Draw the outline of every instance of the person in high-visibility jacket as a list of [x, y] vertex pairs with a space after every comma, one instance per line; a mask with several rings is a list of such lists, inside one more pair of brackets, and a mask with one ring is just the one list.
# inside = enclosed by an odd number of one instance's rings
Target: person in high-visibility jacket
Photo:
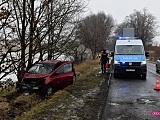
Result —
[[99, 55], [99, 64], [101, 64], [101, 59], [103, 52], [102, 50]]
[[102, 73], [105, 73], [106, 71], [106, 63], [109, 63], [108, 53], [106, 53], [106, 50], [103, 50], [101, 53], [100, 57], [99, 62], [101, 65], [101, 69]]

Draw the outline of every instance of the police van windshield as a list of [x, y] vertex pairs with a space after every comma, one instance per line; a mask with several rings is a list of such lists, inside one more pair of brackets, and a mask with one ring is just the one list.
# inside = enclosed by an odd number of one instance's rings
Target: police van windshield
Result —
[[118, 45], [116, 46], [115, 47], [115, 54], [139, 54], [137, 55], [141, 54], [144, 54], [144, 49], [142, 45]]

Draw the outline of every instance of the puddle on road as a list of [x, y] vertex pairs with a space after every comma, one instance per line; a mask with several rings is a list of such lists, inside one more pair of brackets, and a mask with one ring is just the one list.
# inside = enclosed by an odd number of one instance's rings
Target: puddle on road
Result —
[[156, 100], [149, 99], [141, 98], [136, 100], [138, 101], [137, 102], [140, 104], [153, 104], [157, 102]]
[[114, 106], [123, 105], [127, 105], [128, 103], [128, 105], [131, 104], [137, 103], [140, 104], [148, 104], [152, 105], [158, 102], [155, 100], [150, 99], [140, 98], [141, 99], [136, 99], [136, 101], [134, 102], [125, 102], [115, 103], [111, 102], [113, 103], [107, 103], [110, 105]]
[[150, 99], [144, 98], [139, 98], [137, 99], [136, 100], [136, 101], [120, 102], [111, 102], [107, 104], [110, 105], [114, 106], [123, 105], [129, 105], [130, 104], [131, 105], [136, 103], [137, 105], [137, 103], [140, 104], [146, 104], [153, 105], [158, 102], [157, 101], [157, 100]]
[[121, 104], [115, 103], [107, 103], [110, 105], [116, 106]]

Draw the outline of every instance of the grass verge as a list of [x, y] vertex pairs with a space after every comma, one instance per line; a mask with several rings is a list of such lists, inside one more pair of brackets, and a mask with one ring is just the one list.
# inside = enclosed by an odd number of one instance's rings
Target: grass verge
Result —
[[[100, 66], [99, 66], [97, 61], [87, 61], [79, 65], [75, 66], [76, 70], [76, 72], [80, 73], [80, 76], [79, 76], [74, 84], [65, 88], [65, 89], [58, 91], [52, 96], [44, 101], [31, 108], [31, 109], [15, 119], [18, 120], [23, 120], [42, 119], [46, 118], [52, 120], [61, 120], [65, 118], [67, 116], [69, 116], [72, 111], [71, 112], [71, 107], [73, 108], [72, 104], [80, 101], [77, 100], [78, 97], [82, 97], [84, 91], [87, 91], [93, 89], [99, 85], [104, 77], [104, 76], [96, 74], [99, 72]], [[75, 115], [73, 116], [72, 117], [79, 118], [77, 117], [75, 112]], [[82, 103], [80, 102], [79, 105], [80, 108]], [[70, 118], [72, 119], [74, 118]]]

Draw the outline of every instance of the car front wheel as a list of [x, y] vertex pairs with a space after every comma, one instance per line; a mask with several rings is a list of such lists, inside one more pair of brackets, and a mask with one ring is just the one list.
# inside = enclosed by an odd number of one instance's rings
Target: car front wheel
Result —
[[45, 96], [51, 96], [54, 92], [53, 85], [49, 84], [50, 85], [46, 85], [42, 91], [42, 95]]

